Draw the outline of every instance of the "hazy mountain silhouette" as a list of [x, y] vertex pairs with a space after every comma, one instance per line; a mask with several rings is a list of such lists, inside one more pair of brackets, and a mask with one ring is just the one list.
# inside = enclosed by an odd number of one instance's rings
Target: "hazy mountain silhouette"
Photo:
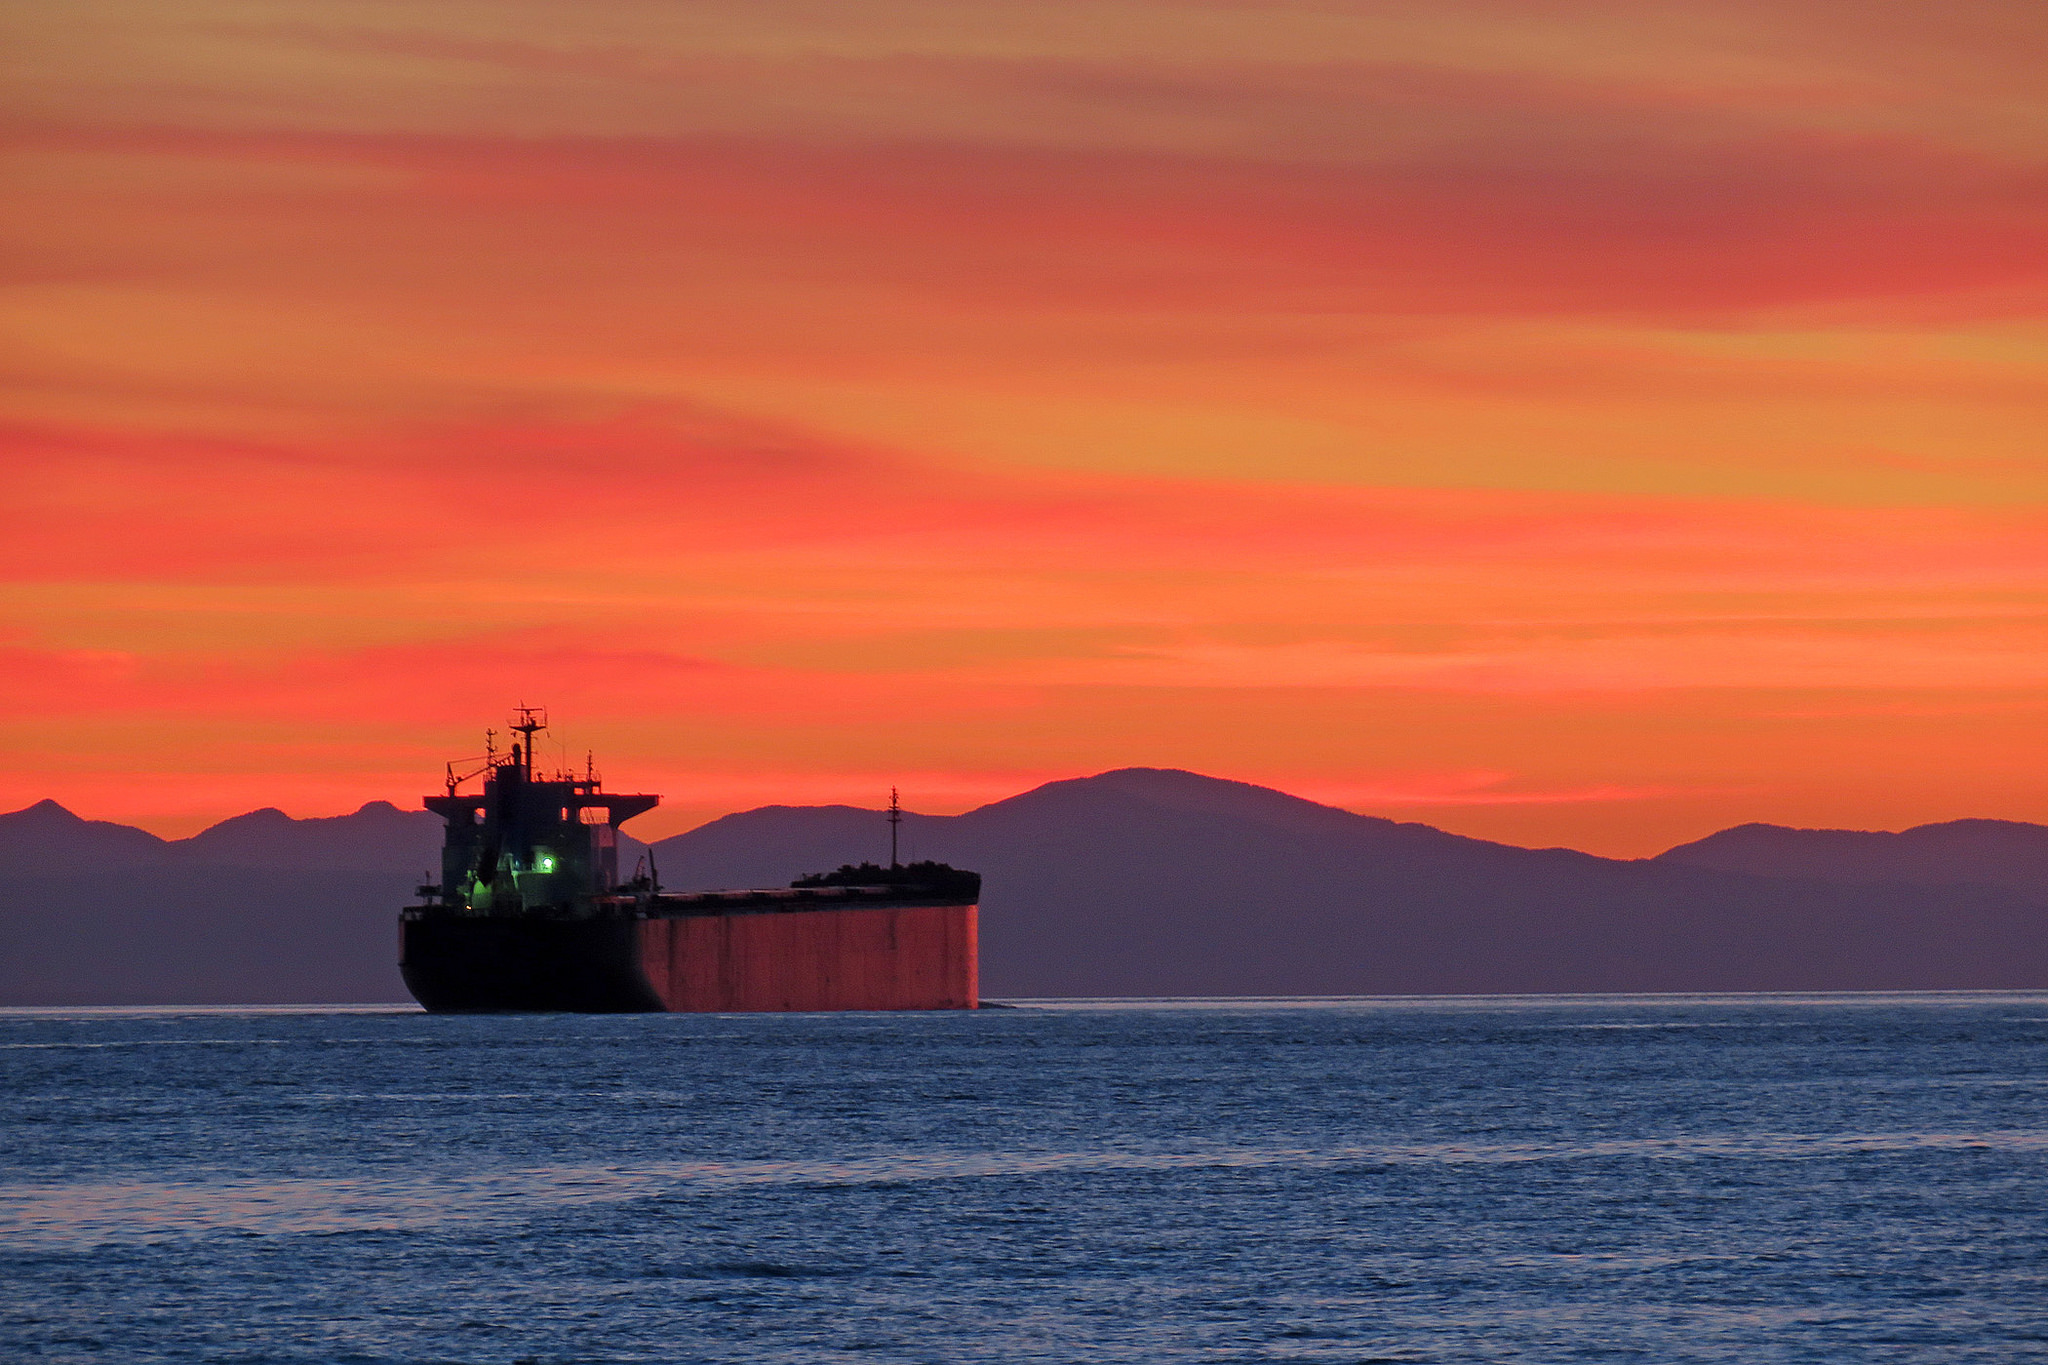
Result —
[[385, 801], [375, 801], [344, 817], [293, 819], [274, 807], [252, 812], [219, 823], [186, 840], [167, 844], [167, 851], [182, 864], [273, 868], [297, 871], [398, 872], [438, 882], [444, 820], [426, 811], [404, 812]]
[[[1648, 860], [1618, 861], [1561, 849], [1524, 849], [1343, 811], [1263, 788], [1171, 770], [1129, 769], [1049, 784], [955, 817], [905, 816], [902, 856], [940, 859], [983, 872], [983, 993], [995, 996], [2009, 988], [2048, 986], [2048, 899], [2038, 861], [2048, 827], [1969, 820], [1888, 835], [1744, 826]], [[350, 816], [302, 821], [260, 810], [176, 842], [76, 816], [49, 802], [0, 817], [0, 1003], [276, 1002], [405, 999], [395, 968], [395, 910], [438, 856], [439, 818], [374, 802]], [[726, 817], [653, 846], [660, 877], [669, 889], [780, 885], [800, 874], [888, 856], [888, 830], [878, 810], [774, 806]], [[639, 845], [620, 854], [628, 872]]]
[[269, 808], [222, 822], [188, 839], [167, 841], [127, 826], [83, 819], [46, 800], [23, 811], [0, 815], [0, 1003], [270, 1003], [405, 999], [396, 968], [395, 908], [405, 903], [424, 870], [438, 867], [442, 820], [426, 812], [403, 812], [385, 802], [371, 802], [349, 816], [297, 820]]
[[[1695, 867], [1682, 862], [1609, 860], [1567, 850], [1522, 849], [1339, 810], [1266, 789], [1177, 771], [1132, 769], [1050, 784], [956, 817], [908, 817], [905, 854], [942, 859], [983, 872], [982, 963], [987, 995], [1406, 993], [1967, 988], [2048, 985], [2048, 899], [1993, 886], [1854, 886]], [[887, 851], [880, 814], [849, 809], [772, 807], [729, 817], [655, 845], [665, 882], [681, 888], [765, 883]]]
[[164, 840], [143, 831], [103, 821], [85, 821], [51, 800], [0, 817], [0, 870], [89, 875], [120, 867], [240, 867], [304, 871], [403, 872], [414, 876], [439, 866], [443, 821], [426, 811], [404, 812], [384, 801], [369, 802], [351, 815], [297, 820], [272, 807], [233, 817], [184, 840]]
[[1760, 823], [1745, 824], [1666, 851], [1656, 861], [1770, 876], [1812, 878], [1856, 884], [1895, 882], [1924, 885], [1980, 884], [2036, 893], [2048, 888], [2048, 827], [2012, 821], [1969, 819], [1920, 826], [1896, 833], [1824, 829], [1800, 829]]
[[[168, 840], [119, 824], [82, 819], [51, 800], [0, 817], [0, 1004], [259, 1003], [397, 1001], [408, 999], [396, 967], [396, 913], [422, 880], [439, 880], [442, 818], [374, 800], [347, 816], [295, 819], [272, 807], [231, 818], [184, 840]], [[627, 869], [645, 846], [625, 839], [620, 850]]]
[[53, 800], [43, 800], [23, 810], [0, 814], [0, 871], [58, 876], [73, 871], [156, 863], [162, 860], [166, 841], [146, 831], [110, 822], [84, 820]]

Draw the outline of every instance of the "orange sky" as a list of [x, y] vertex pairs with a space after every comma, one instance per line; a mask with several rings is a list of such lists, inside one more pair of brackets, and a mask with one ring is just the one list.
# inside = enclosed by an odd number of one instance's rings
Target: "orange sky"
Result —
[[415, 798], [518, 699], [547, 703], [573, 752], [595, 747], [613, 785], [666, 793], [644, 836], [768, 801], [879, 803], [894, 782], [914, 809], [957, 811], [1045, 780], [1131, 764], [1187, 767], [1487, 837], [1635, 855], [1747, 819], [1881, 828], [1972, 815], [2048, 821], [2048, 185], [2048, 11], [2034, 0], [1092, 4], [82, 2], [7, 15], [3, 468], [0, 520], [0, 810], [52, 796], [82, 813], [178, 834], [260, 804], [308, 816]]

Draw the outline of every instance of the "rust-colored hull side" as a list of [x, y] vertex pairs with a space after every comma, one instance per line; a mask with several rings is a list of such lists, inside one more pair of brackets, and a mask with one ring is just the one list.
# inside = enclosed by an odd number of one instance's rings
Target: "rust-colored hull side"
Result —
[[978, 1001], [978, 911], [974, 905], [930, 905], [777, 913], [679, 916], [638, 921], [641, 966], [650, 986], [670, 1012], [909, 1010], [976, 1008]]
[[609, 1012], [845, 1011], [976, 1008], [978, 1001], [978, 911], [974, 905], [944, 904], [662, 915], [639, 919], [500, 919], [446, 916], [408, 917], [401, 921], [401, 971], [415, 998], [431, 1012], [536, 1011]]

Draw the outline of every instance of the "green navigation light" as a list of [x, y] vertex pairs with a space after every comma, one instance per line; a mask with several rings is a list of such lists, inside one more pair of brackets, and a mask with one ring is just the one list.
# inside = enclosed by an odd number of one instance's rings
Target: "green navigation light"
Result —
[[538, 856], [536, 864], [537, 870], [543, 873], [552, 872], [555, 868], [555, 861], [551, 855], [543, 853]]

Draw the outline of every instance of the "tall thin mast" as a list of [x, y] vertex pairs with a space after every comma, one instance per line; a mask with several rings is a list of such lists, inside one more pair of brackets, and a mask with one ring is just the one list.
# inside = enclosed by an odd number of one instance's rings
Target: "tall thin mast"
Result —
[[522, 704], [516, 708], [517, 718], [510, 728], [524, 736], [523, 771], [522, 776], [531, 778], [533, 767], [533, 733], [547, 728], [545, 711], [540, 708], [529, 707]]
[[891, 828], [891, 870], [900, 867], [898, 852], [898, 833], [902, 818], [897, 788], [892, 785], [888, 817]]

